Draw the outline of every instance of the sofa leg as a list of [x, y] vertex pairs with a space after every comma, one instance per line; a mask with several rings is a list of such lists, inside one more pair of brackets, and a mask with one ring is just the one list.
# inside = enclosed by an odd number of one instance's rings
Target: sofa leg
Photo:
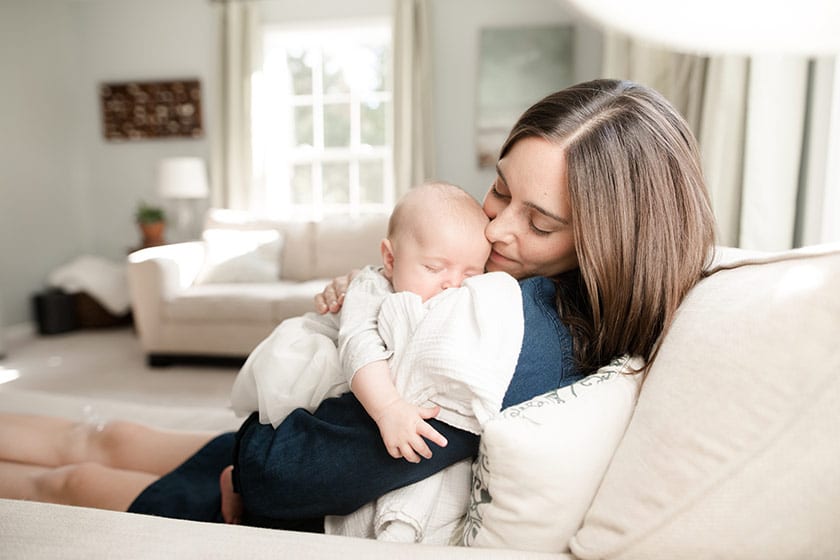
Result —
[[147, 365], [152, 368], [165, 367], [171, 366], [175, 362], [170, 356], [163, 354], [147, 354]]

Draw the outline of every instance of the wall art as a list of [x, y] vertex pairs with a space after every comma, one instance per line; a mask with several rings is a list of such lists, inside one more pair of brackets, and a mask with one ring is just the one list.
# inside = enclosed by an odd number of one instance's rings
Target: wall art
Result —
[[574, 25], [551, 25], [543, 26], [484, 28], [480, 32], [476, 127], [477, 158], [479, 167], [491, 167], [495, 165], [499, 150], [511, 128], [523, 111], [544, 96], [574, 83]]
[[172, 137], [189, 138], [200, 138], [204, 134], [202, 122], [200, 81], [196, 79], [185, 80], [106, 83], [100, 85], [100, 93], [103, 121], [103, 134], [108, 141], [124, 141]]

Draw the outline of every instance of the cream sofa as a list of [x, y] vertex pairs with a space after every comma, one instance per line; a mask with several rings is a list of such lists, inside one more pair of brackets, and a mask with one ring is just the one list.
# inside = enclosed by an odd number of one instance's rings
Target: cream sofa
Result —
[[[589, 418], [567, 414], [560, 423], [548, 426], [551, 436], [535, 442], [523, 438], [506, 455], [518, 460], [522, 475], [508, 482], [522, 508], [515, 512], [498, 512], [500, 541], [495, 549], [392, 544], [342, 537], [302, 534], [234, 526], [219, 526], [70, 507], [0, 500], [0, 556], [11, 558], [56, 557], [141, 557], [228, 558], [251, 557], [381, 559], [457, 558], [674, 559], [840, 559], [840, 286], [840, 244], [747, 258], [740, 253], [721, 252], [721, 264], [689, 294], [664, 340], [658, 358], [644, 380], [632, 415], [612, 414], [620, 401], [603, 399], [595, 383], [577, 392], [593, 397], [585, 403]], [[238, 423], [227, 411], [172, 410], [159, 407], [133, 407], [112, 403], [117, 414], [166, 425], [226, 429]], [[0, 389], [0, 409], [68, 413], [79, 406], [70, 399]], [[512, 549], [547, 548], [555, 519], [567, 518], [577, 502], [563, 499], [594, 480], [593, 491], [579, 512], [575, 526], [545, 553]], [[524, 434], [545, 431], [536, 411], [566, 407], [576, 400], [540, 397], [520, 407], [509, 421], [532, 426]], [[511, 498], [492, 485], [477, 506], [484, 507]], [[620, 427], [614, 446], [599, 434], [610, 416], [609, 433]], [[607, 451], [604, 463], [591, 462], [592, 448]], [[482, 456], [486, 458], [490, 430], [482, 437]], [[523, 534], [530, 536], [522, 545], [509, 546]], [[572, 476], [569, 469], [581, 463], [585, 466]], [[492, 461], [486, 466], [492, 473], [501, 467]], [[534, 488], [531, 479], [547, 481]]]
[[176, 358], [203, 356], [243, 358], [283, 320], [313, 310], [313, 298], [331, 278], [355, 268], [380, 262], [379, 244], [386, 232], [387, 215], [377, 214], [354, 218], [329, 218], [319, 222], [283, 222], [255, 217], [247, 213], [212, 208], [207, 215], [202, 240], [148, 248], [130, 254], [128, 258], [128, 280], [136, 329], [151, 365], [163, 365]]

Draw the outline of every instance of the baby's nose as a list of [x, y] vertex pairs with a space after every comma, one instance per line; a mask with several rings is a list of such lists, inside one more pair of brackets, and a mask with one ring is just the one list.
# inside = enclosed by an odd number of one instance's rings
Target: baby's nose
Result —
[[453, 274], [444, 281], [443, 285], [443, 289], [456, 288], [460, 287], [464, 279], [464, 275], [460, 274]]

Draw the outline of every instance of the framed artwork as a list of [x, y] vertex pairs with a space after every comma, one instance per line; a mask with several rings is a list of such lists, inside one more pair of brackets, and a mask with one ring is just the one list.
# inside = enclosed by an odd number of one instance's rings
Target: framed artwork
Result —
[[485, 28], [480, 31], [478, 88], [477, 95], [476, 138], [478, 167], [491, 167], [495, 165], [499, 150], [511, 128], [523, 111], [544, 96], [574, 83], [574, 25], [551, 25], [521, 27]]
[[105, 83], [99, 86], [103, 120], [103, 134], [108, 141], [122, 141], [171, 137], [198, 138], [203, 136], [200, 81], [195, 79], [173, 81]]

